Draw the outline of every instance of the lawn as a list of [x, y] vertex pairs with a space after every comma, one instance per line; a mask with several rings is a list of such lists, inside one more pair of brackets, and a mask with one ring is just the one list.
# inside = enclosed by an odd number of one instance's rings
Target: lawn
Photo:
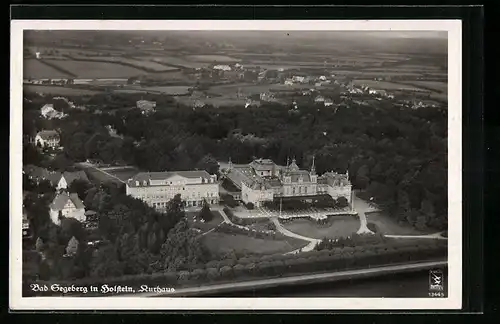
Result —
[[110, 174], [122, 180], [122, 181], [126, 181], [134, 176], [140, 171], [133, 167], [123, 167], [125, 168], [121, 168], [112, 170], [103, 170]]
[[206, 62], [210, 63], [214, 62], [221, 63], [230, 63], [239, 62], [240, 60], [236, 58], [228, 57], [230, 56], [218, 55], [190, 55], [186, 56], [187, 61], [188, 60], [198, 62]]
[[170, 95], [184, 95], [189, 93], [189, 89], [193, 87], [190, 86], [157, 86], [153, 87], [149, 87], [139, 88], [137, 89], [140, 90], [151, 92], [159, 92], [163, 94]]
[[90, 90], [87, 89], [71, 88], [60, 86], [38, 85], [23, 85], [23, 89], [30, 92], [37, 92], [45, 94], [60, 95], [64, 96], [65, 95], [71, 96], [74, 95], [92, 95], [97, 94], [102, 92], [98, 91]]
[[47, 65], [36, 59], [23, 59], [23, 79], [41, 79], [66, 78], [71, 77], [67, 74], [53, 68]]
[[415, 86], [395, 83], [382, 81], [368, 80], [353, 80], [353, 84], [361, 86], [367, 86], [371, 88], [385, 90], [403, 90], [416, 91], [429, 92], [429, 91]]
[[330, 216], [327, 224], [321, 225], [312, 220], [304, 219], [298, 219], [283, 223], [284, 227], [289, 230], [300, 235], [317, 239], [328, 238], [336, 238], [349, 236], [358, 231], [360, 224], [358, 218], [354, 216]]
[[69, 61], [48, 60], [53, 64], [71, 72], [81, 78], [126, 78], [145, 74], [146, 73], [142, 70], [131, 67], [113, 63], [85, 61]]
[[224, 254], [234, 250], [236, 252], [262, 254], [269, 254], [286, 253], [300, 248], [308, 244], [308, 242], [293, 239], [287, 240], [260, 239], [238, 234], [231, 234], [212, 232], [204, 236], [203, 240], [206, 245], [212, 252]]
[[186, 215], [189, 224], [194, 228], [200, 229], [202, 233], [203, 232], [206, 232], [216, 227], [221, 223], [223, 222], [223, 218], [219, 212], [217, 211], [212, 211], [214, 218], [210, 221], [208, 222], [194, 221], [195, 217], [197, 217], [199, 213], [200, 212], [187, 212]]
[[378, 212], [374, 212], [370, 213], [366, 213], [367, 222], [375, 224], [381, 234], [388, 235], [420, 235], [427, 234], [429, 233], [424, 233], [415, 229], [408, 224], [398, 224], [398, 222], [388, 216]]
[[198, 68], [207, 67], [209, 63], [207, 63], [188, 61], [184, 59], [179, 57], [169, 56], [146, 56], [142, 57], [134, 57], [139, 60], [146, 61], [158, 62], [158, 63], [176, 66], [181, 66], [187, 68]]
[[421, 86], [425, 88], [444, 93], [448, 92], [447, 91], [447, 84], [446, 82], [434, 81], [409, 81], [408, 84], [412, 84], [417, 86]]
[[93, 182], [99, 183], [104, 182], [111, 182], [115, 183], [119, 185], [121, 185], [124, 183], [111, 176], [100, 171], [100, 170], [93, 167], [87, 167], [83, 169], [87, 175], [88, 178]]
[[157, 62], [151, 61], [131, 59], [122, 57], [114, 56], [71, 56], [78, 60], [95, 61], [100, 62], [104, 61], [112, 63], [123, 63], [129, 65], [131, 65], [136, 68], [150, 70], [154, 72], [163, 72], [176, 70], [176, 68], [164, 65]]

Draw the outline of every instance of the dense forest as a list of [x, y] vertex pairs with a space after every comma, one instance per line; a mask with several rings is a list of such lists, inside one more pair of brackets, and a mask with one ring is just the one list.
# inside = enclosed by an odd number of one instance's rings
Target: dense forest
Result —
[[[335, 110], [317, 105], [301, 106], [298, 112], [290, 113], [290, 107], [280, 105], [264, 104], [257, 108], [244, 109], [240, 107], [194, 109], [171, 103], [168, 97], [151, 95], [153, 100], [157, 100], [157, 112], [147, 117], [135, 109], [130, 109], [140, 97], [136, 95], [122, 96], [108, 94], [91, 97], [69, 98], [76, 103], [87, 105], [87, 111], [65, 110], [70, 116], [62, 120], [42, 120], [36, 111], [48, 100], [32, 94], [24, 94], [30, 104], [25, 104], [24, 133], [32, 136], [36, 130], [53, 128], [60, 129], [64, 154], [55, 158], [59, 166], [88, 158], [99, 159], [106, 163], [120, 161], [148, 171], [206, 169], [213, 173], [217, 168], [216, 160], [227, 161], [230, 157], [234, 163], [248, 163], [255, 157], [272, 158], [277, 164], [285, 164], [288, 157], [295, 157], [299, 166], [309, 168], [314, 154], [317, 173], [328, 171], [348, 172], [354, 188], [373, 200], [401, 222], [407, 222], [420, 229], [428, 228], [445, 229], [447, 224], [447, 110], [439, 108], [422, 108], [415, 110], [386, 106], [382, 109], [350, 103]], [[110, 137], [105, 125], [111, 125], [121, 137]], [[96, 106], [104, 112], [113, 110], [108, 114], [92, 114]], [[37, 159], [36, 154], [27, 154], [24, 159]]]

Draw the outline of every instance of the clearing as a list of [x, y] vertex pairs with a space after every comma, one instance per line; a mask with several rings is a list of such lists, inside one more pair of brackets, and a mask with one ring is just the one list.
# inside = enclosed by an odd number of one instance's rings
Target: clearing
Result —
[[58, 95], [65, 96], [65, 95], [69, 96], [78, 95], [94, 95], [102, 92], [92, 90], [76, 88], [72, 88], [61, 86], [39, 85], [23, 85], [23, 89], [30, 92], [36, 92], [45, 94]]
[[106, 172], [113, 176], [117, 177], [118, 178], [123, 181], [126, 181], [136, 175], [140, 171], [135, 168], [136, 167], [132, 167], [126, 166], [128, 167], [122, 167], [112, 168], [106, 169], [108, 168], [102, 168], [101, 170]]
[[330, 239], [349, 236], [358, 231], [360, 224], [359, 219], [355, 216], [330, 216], [326, 224], [319, 224], [312, 220], [304, 219], [298, 219], [282, 223], [283, 227], [290, 231], [300, 235], [317, 239], [330, 238]]
[[194, 221], [194, 218], [199, 214], [199, 210], [198, 212], [186, 212], [186, 216], [189, 224], [194, 228], [200, 229], [202, 233], [206, 232], [218, 226], [224, 220], [220, 213], [217, 211], [212, 210], [212, 213], [214, 216], [212, 220], [208, 222]]
[[53, 64], [76, 75], [81, 78], [126, 78], [145, 74], [144, 71], [139, 69], [114, 63], [85, 61], [73, 61], [47, 60]]
[[44, 79], [63, 78], [67, 78], [71, 76], [58, 70], [43, 63], [39, 60], [35, 59], [23, 59], [23, 79]]
[[145, 56], [143, 57], [135, 57], [135, 59], [146, 61], [150, 61], [168, 65], [184, 67], [185, 68], [198, 68], [207, 67], [209, 63], [205, 63], [188, 61], [182, 58], [171, 56]]
[[241, 59], [233, 58], [228, 56], [222, 55], [190, 55], [186, 56], [187, 61], [188, 60], [198, 62], [205, 62], [210, 63], [214, 62], [221, 63], [230, 63], [239, 62], [240, 60]]
[[154, 86], [156, 87], [151, 87], [137, 88], [137, 90], [141, 91], [154, 92], [158, 92], [167, 95], [173, 95], [171, 96], [179, 95], [185, 95], [189, 93], [189, 89], [193, 87], [191, 86]]
[[239, 234], [230, 234], [215, 232], [211, 232], [204, 236], [203, 239], [206, 245], [212, 252], [224, 254], [234, 250], [237, 252], [242, 252], [258, 254], [274, 254], [291, 252], [300, 248], [308, 244], [308, 242], [289, 238], [285, 240], [276, 240], [255, 238]]
[[420, 88], [418, 88], [415, 86], [390, 82], [370, 80], [353, 80], [352, 83], [356, 85], [362, 86], [366, 86], [371, 88], [383, 90], [404, 90], [411, 91], [428, 92], [430, 91]]
[[365, 212], [368, 224], [372, 223], [375, 224], [381, 234], [388, 235], [423, 235], [435, 232], [434, 231], [424, 232], [418, 230], [414, 228], [408, 224], [400, 224], [392, 218], [379, 212], [371, 212], [366, 214]]

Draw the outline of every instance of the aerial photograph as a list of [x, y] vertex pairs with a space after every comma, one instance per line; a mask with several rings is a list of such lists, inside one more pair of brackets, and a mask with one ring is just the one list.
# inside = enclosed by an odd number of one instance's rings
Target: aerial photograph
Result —
[[348, 31], [70, 30], [25, 30], [23, 35], [22, 170], [22, 297], [54, 296], [89, 297], [125, 296], [146, 297], [384, 297], [388, 298], [447, 297], [448, 219], [448, 33], [440, 31]]

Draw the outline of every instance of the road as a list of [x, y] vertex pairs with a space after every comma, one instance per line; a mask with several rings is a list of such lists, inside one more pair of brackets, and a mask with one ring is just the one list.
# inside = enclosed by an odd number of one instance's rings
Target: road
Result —
[[[237, 282], [209, 285], [199, 287], [181, 288], [172, 293], [142, 293], [126, 295], [133, 297], [167, 297], [193, 295], [208, 294], [216, 294], [235, 291], [267, 288], [277, 286], [300, 284], [305, 284], [324, 281], [335, 281], [355, 279], [391, 273], [408, 272], [430, 269], [446, 266], [447, 261], [430, 261], [410, 264], [391, 265], [373, 268], [362, 269], [342, 271], [332, 273], [314, 274], [295, 276], [291, 277], [266, 279], [241, 282]], [[122, 297], [125, 295], [116, 295], [115, 297]]]
[[358, 213], [358, 215], [360, 222], [360, 226], [357, 232], [357, 234], [373, 234], [373, 233], [367, 226], [367, 219], [365, 213], [366, 212], [376, 211], [376, 209], [374, 208], [364, 200], [360, 199], [354, 194], [353, 195], [353, 200], [352, 202], [354, 210]]

